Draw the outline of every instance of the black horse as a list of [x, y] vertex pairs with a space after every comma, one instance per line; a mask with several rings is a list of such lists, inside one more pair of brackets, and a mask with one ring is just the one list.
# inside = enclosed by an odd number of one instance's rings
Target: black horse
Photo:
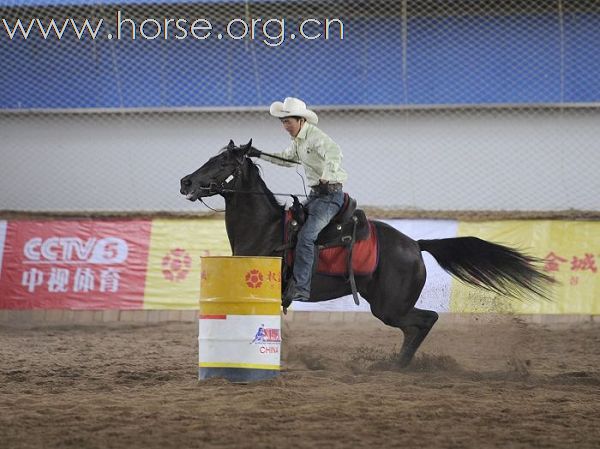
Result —
[[[378, 267], [372, 275], [357, 277], [356, 282], [359, 294], [370, 304], [372, 314], [389, 326], [400, 328], [405, 335], [398, 363], [402, 366], [408, 365], [419, 347], [439, 317], [436, 312], [414, 308], [426, 280], [426, 271], [421, 252], [426, 251], [433, 255], [442, 268], [464, 282], [507, 296], [518, 297], [529, 293], [546, 298], [546, 287], [553, 279], [539, 271], [534, 265], [537, 259], [524, 255], [513, 249], [473, 237], [465, 237], [415, 241], [383, 222], [373, 221], [379, 241], [380, 250]], [[284, 210], [262, 179], [257, 166], [246, 154], [252, 147], [252, 141], [240, 147], [231, 142], [197, 170], [181, 179], [181, 194], [191, 201], [218, 194], [224, 197], [226, 206], [225, 215], [226, 228], [233, 255], [258, 256], [282, 255], [275, 250], [282, 245]], [[346, 279], [314, 274], [311, 288], [311, 302], [325, 301], [350, 294], [352, 288]]]

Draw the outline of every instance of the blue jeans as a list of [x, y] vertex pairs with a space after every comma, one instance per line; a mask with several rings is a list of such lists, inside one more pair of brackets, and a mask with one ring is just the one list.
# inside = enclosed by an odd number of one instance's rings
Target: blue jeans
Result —
[[305, 205], [308, 209], [308, 216], [303, 226], [298, 234], [298, 240], [296, 246], [293, 275], [295, 282], [295, 291], [293, 299], [300, 297], [304, 300], [310, 299], [310, 291], [315, 252], [315, 244], [317, 237], [320, 232], [340, 210], [344, 201], [344, 192], [340, 189], [339, 191], [323, 195], [317, 195], [312, 191]]

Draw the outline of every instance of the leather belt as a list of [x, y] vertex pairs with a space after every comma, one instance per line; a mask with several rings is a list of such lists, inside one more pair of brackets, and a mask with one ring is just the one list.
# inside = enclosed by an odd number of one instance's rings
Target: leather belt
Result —
[[[334, 193], [342, 190], [344, 186], [340, 183], [328, 183], [326, 188], [328, 193]], [[323, 186], [321, 185], [317, 185], [315, 186], [311, 186], [311, 190], [315, 193], [322, 193]]]

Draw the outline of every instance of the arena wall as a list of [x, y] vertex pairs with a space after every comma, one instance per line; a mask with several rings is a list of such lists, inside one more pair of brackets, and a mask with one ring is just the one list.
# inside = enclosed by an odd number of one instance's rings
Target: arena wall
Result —
[[[322, 128], [341, 144], [350, 178], [346, 187], [364, 205], [398, 210], [599, 211], [600, 170], [599, 143], [600, 65], [596, 45], [600, 28], [600, 10], [595, 2], [444, 1], [293, 2], [204, 0], [196, 2], [107, 1], [93, 5], [86, 0], [21, 0], [0, 3], [0, 58], [5, 62], [0, 69], [0, 159], [2, 163], [0, 210], [74, 212], [105, 211], [193, 212], [199, 209], [177, 195], [178, 179], [197, 167], [232, 138], [237, 142], [252, 140], [263, 151], [278, 151], [289, 144], [285, 134], [267, 113], [270, 102], [292, 95], [301, 97], [320, 114]], [[210, 20], [212, 33], [205, 39], [177, 39], [175, 29], [150, 38], [141, 36], [141, 24], [148, 20], [150, 32], [170, 18]], [[263, 164], [268, 184], [277, 192], [302, 192], [300, 178], [283, 169]], [[235, 36], [252, 19], [287, 25], [280, 45], [272, 45], [261, 26], [241, 39]], [[99, 36], [78, 36], [68, 20], [104, 21]], [[309, 36], [316, 36], [317, 23], [339, 19], [329, 38], [301, 38], [299, 27], [307, 19]], [[62, 37], [40, 32], [34, 22], [45, 23], [51, 18], [66, 25]], [[33, 30], [25, 37], [16, 31], [18, 19]], [[128, 21], [122, 36], [117, 34], [118, 18]]]
[[[600, 127], [600, 109], [512, 110], [432, 110], [420, 111], [382, 110], [367, 114], [362, 111], [319, 111], [321, 127], [339, 143], [344, 153], [344, 165], [349, 174], [346, 189], [357, 198], [360, 205], [400, 210], [480, 210], [553, 211], [570, 209], [600, 211], [600, 176]], [[179, 179], [199, 167], [232, 139], [241, 145], [252, 138], [255, 146], [267, 152], [283, 150], [290, 142], [285, 132], [265, 107], [262, 111], [233, 113], [61, 114], [0, 114], [0, 159], [2, 163], [0, 210], [39, 211], [94, 211], [207, 212], [204, 206], [187, 202], [179, 193]], [[261, 162], [265, 179], [273, 192], [304, 193], [303, 183], [293, 170]], [[222, 201], [210, 200], [212, 207], [222, 207]]]

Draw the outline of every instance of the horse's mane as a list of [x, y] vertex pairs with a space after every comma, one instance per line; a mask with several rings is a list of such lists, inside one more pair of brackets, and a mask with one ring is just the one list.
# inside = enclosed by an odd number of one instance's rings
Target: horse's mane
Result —
[[276, 198], [264, 181], [260, 173], [260, 166], [255, 163], [251, 158], [245, 156], [245, 162], [248, 169], [256, 179], [258, 183], [260, 189], [265, 192], [265, 195], [273, 206], [282, 210], [283, 211], [284, 207]]

